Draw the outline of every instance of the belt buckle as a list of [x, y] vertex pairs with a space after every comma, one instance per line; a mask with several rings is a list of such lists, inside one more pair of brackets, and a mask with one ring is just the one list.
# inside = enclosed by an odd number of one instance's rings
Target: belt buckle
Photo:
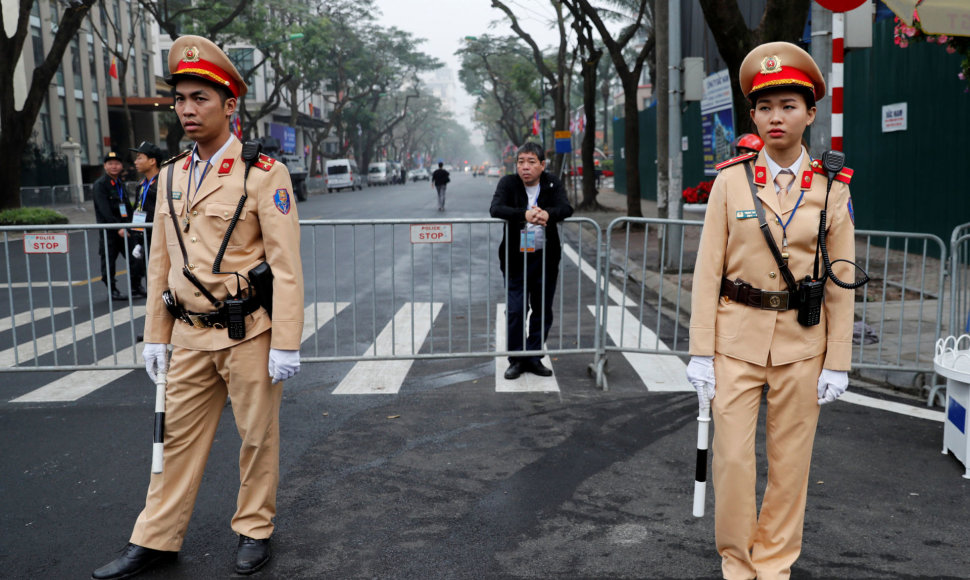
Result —
[[761, 308], [771, 310], [783, 311], [788, 309], [789, 298], [790, 294], [786, 291], [762, 291], [761, 296]]
[[189, 313], [186, 313], [191, 325], [196, 328], [206, 328], [206, 325], [202, 322], [201, 315]]

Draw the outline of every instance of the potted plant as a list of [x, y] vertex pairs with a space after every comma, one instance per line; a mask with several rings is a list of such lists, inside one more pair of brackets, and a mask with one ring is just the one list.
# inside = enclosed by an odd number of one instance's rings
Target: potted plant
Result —
[[682, 195], [683, 210], [686, 219], [695, 218], [704, 214], [713, 184], [713, 180], [708, 181], [702, 181], [695, 186], [684, 189]]

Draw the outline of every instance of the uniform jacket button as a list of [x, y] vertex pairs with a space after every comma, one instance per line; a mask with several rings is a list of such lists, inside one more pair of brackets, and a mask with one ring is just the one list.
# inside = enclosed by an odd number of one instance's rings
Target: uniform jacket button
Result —
[[194, 263], [190, 263], [188, 266], [190, 270], [194, 270], [195, 269], [195, 265]]
[[193, 216], [197, 216], [198, 215], [198, 211], [196, 210], [195, 209], [192, 213]]
[[201, 292], [200, 291], [196, 291], [195, 290], [194, 295], [197, 297], [201, 296]]
[[772, 279], [776, 278], [776, 273], [774, 272], [770, 272], [769, 275], [770, 278]]
[[191, 242], [195, 243], [197, 242], [197, 238], [196, 237], [192, 237], [191, 240]]

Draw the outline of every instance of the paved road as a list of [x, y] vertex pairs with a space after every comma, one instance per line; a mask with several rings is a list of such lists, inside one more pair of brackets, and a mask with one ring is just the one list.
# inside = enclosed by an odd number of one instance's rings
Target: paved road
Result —
[[[719, 571], [711, 516], [698, 520], [690, 516], [694, 458], [696, 399], [692, 393], [647, 388], [658, 369], [611, 357], [609, 392], [598, 390], [586, 373], [587, 355], [567, 355], [553, 359], [555, 388], [530, 392], [500, 392], [494, 359], [419, 360], [405, 369], [396, 394], [341, 394], [340, 385], [355, 374], [356, 362], [308, 364], [284, 390], [282, 479], [274, 561], [258, 577], [268, 578], [715, 578]], [[0, 528], [6, 532], [0, 547], [4, 578], [84, 578], [124, 545], [148, 482], [152, 388], [140, 372], [119, 370], [94, 373], [0, 373], [0, 434], [7, 442], [2, 457]], [[970, 518], [970, 484], [957, 461], [940, 453], [943, 427], [935, 415], [923, 418], [840, 401], [823, 409], [811, 477], [804, 552], [793, 578], [965, 578], [970, 565], [966, 528]], [[179, 563], [146, 578], [205, 578], [230, 576], [235, 539], [227, 523], [234, 509], [236, 433], [227, 406]], [[423, 183], [314, 196], [299, 207], [303, 219], [439, 218], [431, 186]], [[484, 216], [495, 181], [459, 175], [450, 183], [446, 218]], [[94, 375], [91, 391], [72, 401], [13, 401], [59, 380], [75, 386], [82, 375]], [[855, 384], [851, 391], [870, 403], [893, 397]], [[9, 318], [0, 331], [0, 351], [10, 346]], [[401, 305], [374, 308], [384, 324]], [[321, 326], [320, 336], [329, 335], [345, 313]], [[432, 337], [445, 326], [440, 314], [433, 321]], [[324, 251], [317, 266], [334, 267]]]

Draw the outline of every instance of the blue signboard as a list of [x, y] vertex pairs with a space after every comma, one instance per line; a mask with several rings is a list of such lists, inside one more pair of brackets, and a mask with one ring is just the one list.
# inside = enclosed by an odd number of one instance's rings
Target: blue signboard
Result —
[[270, 135], [275, 138], [280, 142], [280, 146], [283, 152], [290, 153], [295, 153], [296, 145], [295, 129], [293, 127], [272, 123], [270, 125]]

